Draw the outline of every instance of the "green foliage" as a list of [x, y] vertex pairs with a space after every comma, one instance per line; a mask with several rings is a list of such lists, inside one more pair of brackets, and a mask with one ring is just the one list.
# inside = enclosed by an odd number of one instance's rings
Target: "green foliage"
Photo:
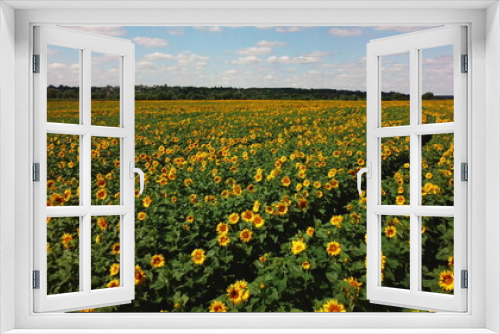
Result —
[[[97, 311], [150, 312], [205, 312], [216, 309], [216, 300], [222, 303], [218, 310], [241, 312], [303, 312], [341, 310], [358, 312], [395, 311], [400, 309], [372, 304], [366, 299], [366, 197], [356, 192], [356, 172], [366, 164], [366, 109], [363, 102], [317, 101], [267, 101], [141, 102], [136, 103], [136, 165], [146, 173], [145, 194], [136, 198], [136, 297], [132, 304], [105, 308]], [[47, 224], [50, 237], [49, 278], [54, 293], [78, 289], [75, 273], [78, 267], [77, 224], [69, 222], [70, 218], [53, 219]], [[440, 283], [440, 274], [453, 268], [449, 263], [453, 252], [452, 220], [439, 218], [423, 218], [423, 288], [433, 292], [450, 293]], [[426, 188], [423, 198], [432, 205], [452, 205], [453, 153], [451, 135], [434, 135], [423, 142], [425, 180], [434, 185]], [[405, 217], [382, 217], [383, 285], [407, 287], [409, 283], [409, 220]], [[69, 155], [69, 148], [76, 138], [65, 139], [64, 135], [50, 135], [55, 137], [49, 154], [51, 192], [47, 202], [52, 205], [75, 205], [78, 201], [77, 148]], [[99, 205], [117, 204], [119, 198], [118, 175], [116, 163], [121, 147], [110, 138], [93, 138], [92, 194]], [[395, 205], [403, 198], [408, 205], [409, 169], [408, 161], [409, 143], [402, 136], [383, 143], [383, 203]], [[115, 278], [110, 268], [120, 260], [113, 250], [119, 239], [117, 217], [106, 217], [106, 229], [94, 217], [92, 225], [92, 283], [95, 288], [106, 288]], [[425, 105], [424, 119], [445, 119], [451, 115], [454, 101], [434, 102]], [[55, 119], [68, 120], [78, 103], [65, 102], [49, 102], [49, 110]], [[407, 101], [390, 103], [382, 116], [394, 126], [406, 121], [393, 112], [405, 113]], [[72, 191], [67, 201], [53, 202], [52, 195], [62, 195], [67, 188]], [[118, 114], [118, 103], [103, 102], [112, 107], [106, 109], [110, 119]], [[60, 237], [69, 232], [73, 238], [70, 248], [65, 248]], [[76, 164], [73, 169], [61, 168], [60, 161]], [[105, 124], [110, 120], [100, 114], [98, 124]], [[107, 197], [98, 199], [97, 192], [106, 189]], [[63, 157], [50, 152], [66, 152]]]

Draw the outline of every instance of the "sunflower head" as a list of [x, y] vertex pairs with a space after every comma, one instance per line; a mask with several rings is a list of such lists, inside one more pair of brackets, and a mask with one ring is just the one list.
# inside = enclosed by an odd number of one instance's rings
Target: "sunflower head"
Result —
[[191, 254], [191, 259], [195, 265], [201, 265], [205, 262], [206, 258], [205, 251], [202, 249], [195, 249]]
[[152, 256], [151, 261], [151, 266], [154, 268], [160, 268], [164, 266], [165, 264], [165, 259], [163, 255], [160, 254]]
[[328, 243], [326, 248], [328, 255], [333, 256], [338, 256], [341, 252], [342, 251], [341, 246], [338, 242], [334, 241], [329, 243]]

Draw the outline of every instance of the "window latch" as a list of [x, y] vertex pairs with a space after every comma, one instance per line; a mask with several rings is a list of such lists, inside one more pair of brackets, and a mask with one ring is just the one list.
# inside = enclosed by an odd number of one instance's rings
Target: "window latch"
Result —
[[362, 174], [366, 173], [367, 174], [367, 178], [371, 178], [371, 162], [367, 162], [367, 166], [366, 168], [362, 168], [358, 171], [357, 176], [357, 188], [360, 195], [361, 195], [362, 191], [361, 188]]
[[129, 175], [131, 179], [134, 179], [135, 177], [135, 173], [139, 174], [140, 180], [140, 189], [139, 194], [142, 194], [144, 189], [145, 176], [142, 170], [138, 168], [134, 168], [134, 162], [131, 161], [129, 164]]

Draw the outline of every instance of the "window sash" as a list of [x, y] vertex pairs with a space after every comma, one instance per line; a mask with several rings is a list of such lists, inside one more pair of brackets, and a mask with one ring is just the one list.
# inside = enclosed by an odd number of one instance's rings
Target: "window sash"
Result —
[[[40, 54], [40, 73], [34, 75], [34, 161], [40, 163], [40, 182], [34, 182], [34, 262], [33, 269], [40, 271], [40, 288], [33, 290], [35, 312], [69, 311], [128, 303], [134, 298], [134, 252], [134, 202], [134, 179], [129, 178], [129, 162], [134, 162], [135, 151], [134, 122], [134, 45], [129, 41], [67, 29], [42, 26], [36, 26], [34, 30], [34, 54]], [[80, 50], [80, 124], [47, 123], [47, 45], [55, 45]], [[79, 291], [54, 295], [47, 295], [47, 230], [46, 217], [80, 217], [79, 260]], [[47, 181], [47, 162], [46, 149], [47, 137], [49, 133], [76, 135], [80, 137], [80, 206], [46, 207]], [[121, 92], [120, 109], [121, 127], [115, 128], [91, 125], [91, 52], [98, 52], [120, 56], [120, 78]], [[91, 217], [99, 215], [121, 215], [120, 242], [120, 287], [95, 290], [91, 290]], [[91, 206], [91, 136], [115, 137], [120, 139], [120, 191], [121, 205], [113, 206]]]
[[[460, 278], [461, 270], [467, 270], [467, 183], [460, 180], [460, 164], [467, 161], [467, 130], [466, 117], [467, 95], [467, 76], [460, 73], [461, 54], [467, 54], [465, 39], [466, 27], [453, 26], [433, 29], [370, 41], [367, 48], [367, 159], [373, 167], [372, 176], [367, 185], [367, 298], [374, 303], [417, 309], [466, 312], [467, 308], [467, 289], [460, 289]], [[454, 268], [455, 286], [453, 295], [426, 292], [420, 291], [422, 266], [421, 259], [421, 241], [420, 222], [422, 216], [454, 217]], [[421, 124], [421, 85], [420, 50], [453, 44], [454, 62], [454, 123]], [[454, 133], [454, 207], [436, 207], [420, 205], [421, 177], [421, 155], [420, 134]], [[410, 215], [410, 289], [406, 290], [380, 286], [381, 264], [381, 216], [386, 214]], [[381, 84], [380, 80], [381, 56], [403, 53], [408, 51], [410, 55], [410, 125], [397, 127], [381, 127]], [[410, 205], [401, 206], [391, 205], [381, 205], [381, 137], [410, 136]]]

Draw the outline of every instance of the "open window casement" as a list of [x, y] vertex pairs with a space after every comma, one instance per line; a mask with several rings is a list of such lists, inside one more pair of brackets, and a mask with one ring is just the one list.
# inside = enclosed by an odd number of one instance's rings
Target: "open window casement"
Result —
[[[467, 275], [466, 231], [467, 203], [466, 195], [467, 183], [464, 177], [467, 159], [466, 130], [467, 84], [466, 27], [453, 26], [430, 29], [371, 41], [367, 46], [367, 160], [368, 164], [367, 193], [367, 298], [373, 303], [425, 310], [450, 311], [466, 311], [467, 290], [462, 281]], [[448, 71], [451, 76], [454, 114], [453, 119], [441, 119], [426, 114], [422, 81], [428, 73], [423, 70], [430, 60], [424, 57], [436, 48], [448, 46], [450, 51]], [[400, 122], [394, 122], [390, 102], [385, 101], [382, 92], [387, 92], [386, 82], [390, 75], [385, 76], [384, 67], [394, 55], [408, 57], [398, 66], [409, 68], [409, 96], [407, 119]], [[449, 182], [452, 192], [446, 205], [429, 202], [429, 195], [440, 196], [444, 190], [434, 187], [425, 170], [430, 161], [425, 146], [433, 137], [452, 137], [450, 146], [443, 149], [447, 152], [439, 163], [449, 164], [448, 173], [454, 173]], [[447, 270], [429, 272], [429, 251], [433, 251], [437, 259], [443, 256], [438, 249], [428, 251], [423, 241], [426, 234], [439, 221], [446, 221], [448, 228], [433, 233], [450, 234], [453, 239], [452, 257]], [[388, 261], [398, 261], [398, 266], [409, 274], [409, 279], [388, 285], [384, 280], [384, 269]], [[388, 167], [385, 160], [390, 152], [390, 141], [409, 144], [409, 161], [402, 159]], [[388, 239], [385, 229], [394, 217], [394, 230], [403, 228], [398, 222], [403, 218], [409, 222], [409, 240]], [[392, 242], [408, 242], [409, 253], [389, 259], [383, 249]], [[400, 186], [399, 196], [394, 190], [390, 199], [383, 186], [383, 179], [395, 178], [394, 169], [396, 163]], [[433, 289], [428, 287], [431, 280], [437, 282]], [[427, 259], [423, 259], [423, 254], [427, 254]], [[384, 103], [389, 103], [383, 110]]]
[[[56, 27], [36, 26], [34, 30], [33, 80], [34, 86], [34, 205], [34, 256], [33, 287], [35, 312], [62, 312], [129, 303], [134, 297], [134, 148], [134, 44], [129, 41]], [[68, 103], [68, 107], [75, 110], [73, 122], [59, 120], [47, 98], [49, 85], [61, 75], [72, 75], [75, 87], [79, 87], [78, 98]], [[100, 272], [112, 284], [96, 286], [91, 278], [100, 262], [91, 246], [97, 242], [113, 242], [108, 252], [99, 256], [112, 256], [117, 265], [113, 274]], [[92, 106], [91, 87], [100, 85], [109, 76], [116, 76], [115, 92], [119, 86], [119, 97], [110, 103], [109, 110], [94, 110]], [[116, 113], [116, 124], [104, 124], [98, 113]], [[114, 59], [116, 66], [98, 70], [91, 68], [98, 62], [107, 63]], [[56, 247], [60, 247], [64, 250], [62, 258], [53, 258], [50, 251]], [[101, 238], [96, 231], [103, 230], [113, 231], [113, 238]], [[67, 182], [78, 183], [78, 194], [66, 191], [68, 187]], [[66, 59], [72, 54], [76, 60], [73, 64], [64, 64], [60, 59]], [[109, 196], [113, 198], [113, 205], [105, 205], [99, 200]], [[105, 163], [95, 164], [95, 156], [105, 156]], [[52, 148], [54, 140], [58, 142], [60, 150], [55, 153]], [[114, 187], [101, 188], [105, 183]], [[101, 178], [105, 182], [96, 185]], [[63, 74], [59, 69], [68, 69]]]

